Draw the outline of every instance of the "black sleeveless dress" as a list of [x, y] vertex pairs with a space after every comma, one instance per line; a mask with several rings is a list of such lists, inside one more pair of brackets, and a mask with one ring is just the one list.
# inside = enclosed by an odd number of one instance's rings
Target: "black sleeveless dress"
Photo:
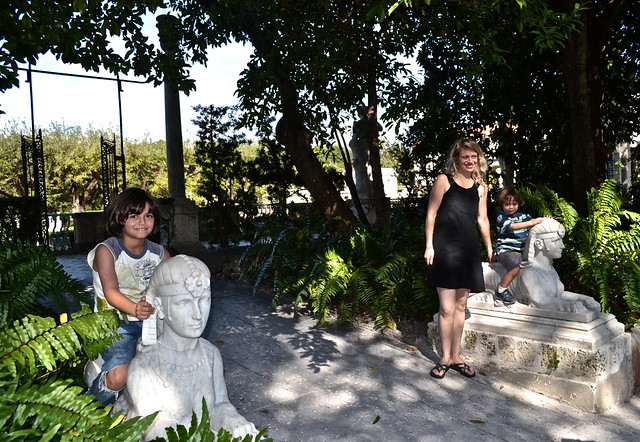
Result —
[[474, 292], [480, 292], [485, 290], [481, 260], [477, 221], [479, 200], [478, 188], [477, 184], [468, 189], [459, 186], [452, 177], [447, 176], [450, 186], [443, 196], [441, 204], [436, 215], [433, 237], [434, 257], [433, 264], [429, 267], [428, 278], [430, 286], [453, 289], [466, 288]]

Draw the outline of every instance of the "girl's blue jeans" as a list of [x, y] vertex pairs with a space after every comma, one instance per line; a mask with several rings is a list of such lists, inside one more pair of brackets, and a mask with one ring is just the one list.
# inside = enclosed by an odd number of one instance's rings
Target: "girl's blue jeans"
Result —
[[105, 384], [105, 375], [112, 369], [118, 366], [130, 363], [135, 355], [137, 342], [141, 335], [142, 327], [142, 321], [130, 321], [127, 323], [121, 320], [117, 333], [121, 334], [123, 338], [116, 341], [105, 351], [101, 355], [104, 361], [100, 372], [87, 391], [87, 395], [94, 395], [96, 399], [106, 405], [113, 403], [118, 397], [121, 391], [110, 390]]

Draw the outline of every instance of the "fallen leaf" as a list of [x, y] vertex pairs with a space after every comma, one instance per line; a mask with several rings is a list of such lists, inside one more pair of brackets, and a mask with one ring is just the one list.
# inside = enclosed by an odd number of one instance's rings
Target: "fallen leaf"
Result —
[[417, 351], [418, 349], [414, 347], [406, 347], [406, 350], [411, 351]]
[[380, 417], [381, 416], [377, 415], [374, 420], [372, 424], [376, 424], [380, 419]]
[[487, 376], [486, 372], [480, 371], [479, 370], [479, 374], [483, 376]]
[[366, 368], [370, 371], [374, 371], [374, 367], [370, 366], [369, 366]]
[[224, 343], [224, 341], [219, 339], [215, 341], [215, 343], [222, 344]]
[[472, 423], [481, 424], [485, 424], [486, 422], [482, 420], [478, 419], [471, 419], [470, 422]]

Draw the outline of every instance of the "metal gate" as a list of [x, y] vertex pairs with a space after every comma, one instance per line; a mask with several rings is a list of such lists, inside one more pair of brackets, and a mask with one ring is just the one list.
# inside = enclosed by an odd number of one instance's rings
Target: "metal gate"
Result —
[[36, 197], [40, 218], [40, 222], [36, 232], [36, 239], [39, 244], [48, 244], [49, 240], [48, 229], [48, 220], [46, 196], [45, 175], [42, 134], [40, 129], [36, 137], [35, 133], [32, 137], [21, 136], [21, 149], [23, 173], [22, 177], [23, 181], [24, 196]]
[[[103, 206], [106, 210], [115, 195], [126, 188], [125, 161], [122, 145], [121, 146], [121, 155], [116, 155], [116, 140], [114, 135], [112, 140], [105, 139], [102, 135], [100, 140], [101, 148], [102, 180]], [[122, 188], [119, 187], [118, 178], [118, 165], [122, 178]]]

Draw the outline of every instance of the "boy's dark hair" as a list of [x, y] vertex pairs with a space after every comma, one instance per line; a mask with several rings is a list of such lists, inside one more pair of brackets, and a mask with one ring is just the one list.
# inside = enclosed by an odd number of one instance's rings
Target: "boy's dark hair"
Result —
[[155, 234], [159, 230], [161, 222], [161, 215], [158, 201], [146, 191], [139, 188], [132, 187], [124, 190], [116, 196], [106, 210], [106, 227], [107, 231], [110, 235], [118, 237], [121, 235], [125, 222], [131, 214], [139, 215], [143, 212], [147, 203], [150, 205], [150, 213], [153, 214], [155, 220], [153, 229], [151, 234]]
[[498, 203], [501, 207], [507, 202], [512, 199], [520, 206], [524, 206], [524, 200], [520, 193], [516, 189], [512, 187], [506, 187], [499, 193], [498, 198]]

